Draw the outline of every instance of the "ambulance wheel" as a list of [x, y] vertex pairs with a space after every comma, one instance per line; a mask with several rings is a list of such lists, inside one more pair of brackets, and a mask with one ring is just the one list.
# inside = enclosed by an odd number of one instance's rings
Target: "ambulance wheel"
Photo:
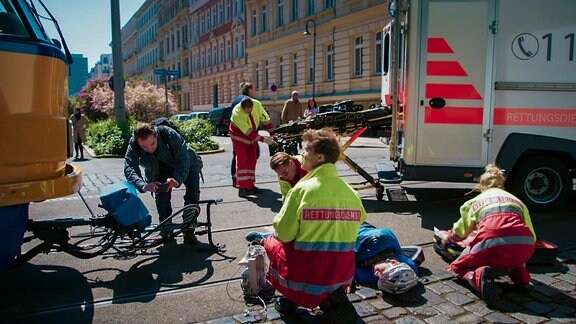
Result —
[[572, 188], [572, 182], [569, 170], [567, 165], [558, 159], [547, 157], [536, 157], [529, 159], [522, 163], [513, 176], [511, 187], [514, 194], [526, 204], [529, 210], [546, 210], [553, 209], [559, 206], [569, 199]]
[[376, 189], [376, 197], [378, 201], [382, 201], [383, 200], [384, 192], [384, 188], [380, 187], [379, 187], [377, 188]]

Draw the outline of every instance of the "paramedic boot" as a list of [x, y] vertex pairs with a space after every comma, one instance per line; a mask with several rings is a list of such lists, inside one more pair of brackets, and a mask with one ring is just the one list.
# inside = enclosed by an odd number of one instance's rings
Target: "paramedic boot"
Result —
[[495, 284], [494, 280], [497, 276], [496, 271], [492, 267], [488, 266], [484, 266], [477, 269], [466, 274], [466, 278], [470, 284], [475, 290], [479, 292], [481, 297], [488, 306], [493, 306], [499, 297], [500, 292], [500, 288]]
[[361, 317], [358, 314], [355, 308], [348, 298], [344, 285], [339, 288], [330, 294], [328, 298], [323, 301], [320, 305], [320, 307], [326, 315], [325, 321], [331, 323], [351, 324], [360, 322]]
[[274, 303], [274, 306], [275, 310], [282, 314], [285, 314], [295, 312], [298, 307], [298, 305], [290, 300], [282, 296], [279, 296]]

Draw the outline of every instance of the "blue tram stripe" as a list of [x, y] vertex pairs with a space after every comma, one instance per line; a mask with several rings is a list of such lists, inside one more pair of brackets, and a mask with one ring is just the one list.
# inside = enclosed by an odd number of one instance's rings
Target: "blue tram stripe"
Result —
[[63, 52], [53, 45], [43, 42], [32, 41], [27, 39], [19, 39], [0, 37], [0, 52], [10, 52], [44, 56], [57, 58], [63, 61], [67, 64], [67, 59]]

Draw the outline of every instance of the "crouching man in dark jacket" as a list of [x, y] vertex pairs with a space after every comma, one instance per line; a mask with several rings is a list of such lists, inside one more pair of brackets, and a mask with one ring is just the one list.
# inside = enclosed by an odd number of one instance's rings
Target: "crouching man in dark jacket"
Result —
[[[170, 127], [160, 126], [154, 126], [148, 123], [138, 124], [130, 141], [125, 155], [124, 172], [126, 179], [131, 183], [141, 192], [150, 192], [154, 194], [160, 222], [164, 220], [172, 214], [171, 199], [172, 188], [176, 188], [183, 184], [186, 188], [184, 199], [185, 205], [198, 203], [200, 194], [199, 185], [201, 161], [196, 152], [187, 145], [183, 137]], [[194, 244], [198, 242], [192, 231], [184, 232], [184, 242], [190, 244]], [[146, 177], [142, 177], [140, 166], [144, 169]], [[161, 233], [165, 237], [171, 233]]]

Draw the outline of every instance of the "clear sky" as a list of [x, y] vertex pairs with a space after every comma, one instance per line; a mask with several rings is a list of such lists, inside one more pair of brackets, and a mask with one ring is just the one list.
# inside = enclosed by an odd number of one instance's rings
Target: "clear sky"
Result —
[[[43, 0], [44, 4], [46, 5], [58, 22], [68, 46], [70, 50], [73, 54], [82, 54], [88, 58], [88, 69], [91, 69], [98, 61], [101, 54], [112, 53], [112, 49], [109, 45], [111, 41], [111, 11], [110, 0]], [[143, 0], [119, 0], [120, 6], [121, 29], [126, 23], [145, 1]], [[57, 33], [50, 27], [48, 22], [43, 22], [49, 33], [52, 38], [58, 38]]]

